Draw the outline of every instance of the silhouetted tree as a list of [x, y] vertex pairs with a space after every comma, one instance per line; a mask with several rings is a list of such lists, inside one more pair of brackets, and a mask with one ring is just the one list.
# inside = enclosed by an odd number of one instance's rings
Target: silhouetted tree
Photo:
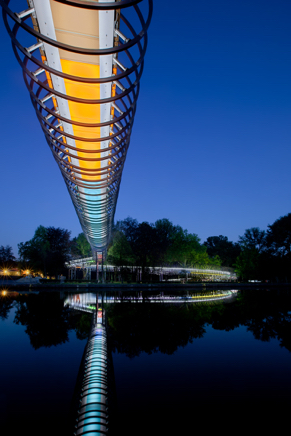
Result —
[[59, 228], [38, 226], [32, 239], [24, 243], [17, 244], [21, 261], [29, 262], [36, 271], [42, 271], [44, 275], [58, 275], [64, 271], [64, 263], [68, 260], [70, 249], [70, 232], [67, 230]]
[[155, 224], [156, 233], [157, 251], [157, 255], [158, 261], [161, 266], [169, 264], [169, 260], [167, 257], [168, 252], [173, 243], [176, 231], [175, 227], [169, 220], [164, 218], [156, 221]]
[[275, 255], [282, 256], [286, 256], [284, 255], [290, 256], [291, 250], [291, 212], [288, 215], [281, 217], [275, 221], [272, 225], [268, 225], [267, 236], [267, 245], [271, 253]]
[[220, 235], [218, 236], [214, 236], [208, 237], [204, 244], [206, 246], [208, 255], [212, 258], [216, 256], [219, 256], [222, 266], [228, 266], [232, 267], [236, 261], [237, 256], [240, 254], [241, 250], [239, 244], [228, 241], [228, 237]]
[[266, 233], [263, 229], [262, 232], [258, 227], [254, 227], [246, 230], [243, 236], [239, 236], [239, 244], [240, 244], [242, 248], [252, 249], [255, 248], [258, 252], [262, 251], [266, 244]]
[[135, 241], [137, 236], [137, 230], [139, 225], [137, 220], [130, 217], [127, 217], [126, 219], [118, 221], [117, 222], [115, 226], [116, 231], [122, 231], [126, 237], [128, 242], [132, 245]]
[[2, 246], [0, 246], [0, 266], [4, 265], [3, 264], [15, 261], [15, 258], [12, 251], [12, 247], [7, 245], [6, 247]]
[[151, 266], [155, 266], [157, 263], [157, 247], [156, 232], [153, 226], [146, 222], [143, 222], [138, 225], [135, 235], [135, 239], [131, 245], [138, 265], [142, 267], [142, 273], [144, 274], [146, 267]]

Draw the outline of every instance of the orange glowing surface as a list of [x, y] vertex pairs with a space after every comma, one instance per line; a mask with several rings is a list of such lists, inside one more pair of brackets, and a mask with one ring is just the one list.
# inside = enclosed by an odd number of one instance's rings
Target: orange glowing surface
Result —
[[[87, 123], [100, 123], [100, 105], [96, 104], [90, 104], [78, 103], [68, 100], [69, 109], [72, 121]], [[84, 63], [61, 59], [62, 71], [67, 74], [87, 78], [100, 78], [100, 69], [99, 65]], [[100, 99], [100, 84], [89, 84], [72, 81], [65, 79], [66, 91], [68, 95], [78, 98], [87, 99]], [[79, 137], [88, 138], [100, 138], [101, 135], [100, 128], [85, 127], [73, 125], [74, 135]], [[76, 147], [80, 149], [89, 150], [100, 150], [101, 142], [89, 142], [76, 140]], [[89, 161], [79, 160], [81, 170], [92, 169], [98, 170], [101, 166], [101, 161]], [[78, 151], [78, 158], [101, 158], [101, 153], [89, 153]], [[92, 176], [84, 175], [82, 177], [88, 180], [96, 180], [101, 179], [99, 175]]]

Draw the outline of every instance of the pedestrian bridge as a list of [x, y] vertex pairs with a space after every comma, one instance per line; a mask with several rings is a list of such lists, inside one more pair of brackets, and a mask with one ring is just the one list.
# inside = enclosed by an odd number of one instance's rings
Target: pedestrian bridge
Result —
[[[69, 280], [72, 280], [80, 278], [86, 280], [91, 280], [94, 275], [95, 280], [103, 279], [110, 274], [120, 275], [125, 269], [133, 273], [136, 277], [137, 282], [142, 281], [142, 270], [141, 266], [121, 266], [117, 267], [113, 265], [102, 265], [102, 263], [92, 257], [85, 258], [75, 259], [65, 264], [69, 271], [68, 276]], [[237, 279], [235, 272], [232, 268], [220, 267], [197, 268], [179, 267], [148, 267], [147, 270], [148, 274], [159, 276], [159, 281], [170, 280], [179, 280], [178, 276], [182, 277], [186, 280], [195, 276], [204, 276], [210, 280], [215, 281], [232, 281]]]
[[[147, 45], [147, 32], [151, 19], [153, 7], [153, 0], [89, 0], [0, 0], [4, 23], [11, 38], [13, 50], [23, 72], [23, 78], [47, 142], [61, 172], [70, 195], [84, 233], [94, 253], [106, 251], [110, 236], [123, 169], [129, 145], [133, 125]], [[31, 120], [27, 120], [28, 132], [33, 140], [33, 130], [30, 130]], [[38, 162], [41, 166], [45, 169], [44, 162]]]

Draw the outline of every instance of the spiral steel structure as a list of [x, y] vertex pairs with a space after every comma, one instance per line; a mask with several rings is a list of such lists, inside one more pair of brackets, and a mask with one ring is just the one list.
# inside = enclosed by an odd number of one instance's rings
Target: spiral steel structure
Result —
[[147, 44], [147, 30], [149, 26], [153, 10], [152, 0], [148, 0], [147, 15], [145, 19], [139, 6], [144, 0], [105, 0], [101, 3], [93, 0], [27, 0], [28, 9], [15, 13], [10, 9], [10, 0], [0, 0], [5, 25], [11, 38], [15, 55], [22, 68], [25, 83], [30, 93], [31, 100], [51, 151], [61, 171], [83, 229], [93, 251], [103, 251], [107, 246], [113, 221], [123, 168], [129, 144], [133, 124]]

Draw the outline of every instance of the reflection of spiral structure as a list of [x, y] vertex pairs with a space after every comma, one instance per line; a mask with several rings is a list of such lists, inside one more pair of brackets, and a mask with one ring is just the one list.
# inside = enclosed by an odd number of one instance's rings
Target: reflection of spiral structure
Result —
[[90, 335], [85, 356], [85, 363], [81, 394], [78, 413], [78, 417], [75, 428], [76, 428], [75, 435], [102, 435], [107, 433], [108, 429], [108, 379], [107, 374], [108, 370], [107, 341], [105, 328], [101, 323], [93, 326]]
[[[103, 250], [107, 246], [114, 215], [124, 162], [129, 144], [139, 89], [139, 85], [147, 43], [147, 31], [152, 13], [152, 0], [148, 0], [148, 16], [145, 21], [138, 5], [143, 0], [103, 0], [103, 2], [79, 0], [28, 0], [29, 9], [19, 13], [13, 13], [8, 6], [11, 0], [0, 0], [3, 10], [4, 22], [12, 40], [14, 52], [23, 70], [24, 79], [39, 120], [49, 145], [62, 173], [83, 229], [93, 250]], [[130, 15], [131, 23], [126, 15]]]

